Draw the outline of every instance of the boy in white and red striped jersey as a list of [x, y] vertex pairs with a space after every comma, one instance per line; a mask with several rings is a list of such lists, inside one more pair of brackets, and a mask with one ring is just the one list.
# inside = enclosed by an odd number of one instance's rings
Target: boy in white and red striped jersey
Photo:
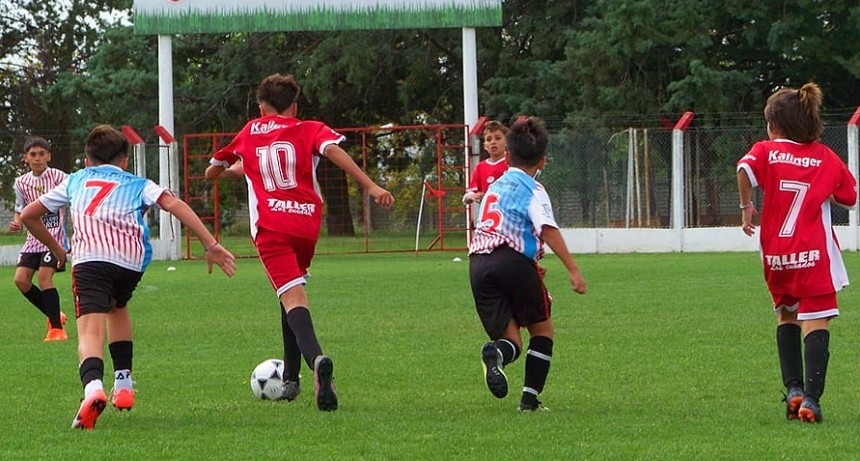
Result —
[[122, 133], [105, 124], [91, 130], [86, 142], [86, 168], [72, 174], [55, 188], [26, 207], [21, 214], [21, 220], [35, 237], [47, 245], [61, 265], [66, 260], [67, 252], [52, 236], [40, 218], [68, 204], [73, 224], [73, 233], [71, 241], [73, 289], [75, 293], [78, 333], [79, 372], [84, 391], [84, 399], [72, 424], [72, 428], [92, 429], [107, 403], [102, 381], [104, 372], [103, 350], [106, 335], [114, 369], [115, 378], [111, 401], [116, 408], [130, 410], [135, 402], [131, 375], [132, 365], [132, 330], [127, 304], [151, 259], [152, 250], [144, 214], [150, 207], [156, 206], [174, 215], [195, 234], [204, 246], [209, 273], [215, 263], [230, 277], [236, 269], [234, 256], [219, 244], [191, 208], [170, 191], [149, 180], [127, 172], [129, 142]]
[[[25, 242], [21, 249], [14, 278], [15, 284], [24, 296], [29, 301], [47, 317], [48, 330], [44, 342], [65, 341], [67, 336], [63, 326], [66, 316], [61, 312], [59, 295], [53, 280], [55, 272], [65, 270], [58, 267], [55, 255], [49, 251], [47, 246], [39, 241], [28, 232]], [[51, 147], [48, 141], [40, 137], [32, 137], [27, 140], [24, 146], [23, 161], [27, 164], [31, 171], [17, 178], [14, 184], [16, 200], [13, 218], [9, 225], [9, 230], [16, 233], [21, 231], [20, 212], [40, 196], [60, 184], [68, 175], [63, 171], [47, 166], [51, 160]], [[41, 219], [51, 234], [64, 248], [69, 248], [65, 231], [63, 210], [59, 209], [56, 213], [47, 214]], [[32, 279], [38, 272], [38, 286], [34, 285]]]

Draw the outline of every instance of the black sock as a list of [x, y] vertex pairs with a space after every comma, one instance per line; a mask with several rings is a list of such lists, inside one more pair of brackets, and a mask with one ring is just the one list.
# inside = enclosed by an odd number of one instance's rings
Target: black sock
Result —
[[315, 360], [317, 356], [322, 355], [322, 350], [317, 340], [314, 329], [309, 310], [305, 307], [300, 306], [292, 309], [287, 313], [287, 320], [290, 328], [294, 334], [301, 353], [309, 367], [313, 369]]
[[123, 341], [117, 341], [109, 344], [109, 350], [112, 360], [114, 370], [132, 370], [133, 356], [133, 342], [131, 341], [121, 340]]
[[294, 381], [298, 381], [301, 367], [301, 354], [296, 337], [288, 322], [288, 316], [281, 303], [280, 307], [281, 315], [281, 323], [284, 353], [284, 376], [286, 380]]
[[58, 292], [56, 288], [52, 288], [48, 289], [42, 290], [42, 294], [44, 310], [48, 318], [52, 328], [64, 328], [61, 322], [60, 309], [60, 302]]
[[503, 366], [513, 362], [519, 357], [521, 351], [519, 347], [513, 342], [503, 338], [500, 338], [493, 342], [493, 345], [501, 352], [503, 360]]
[[804, 339], [805, 345], [806, 379], [805, 397], [813, 399], [817, 402], [823, 394], [825, 386], [826, 376], [829, 358], [829, 339], [830, 335], [828, 330], [816, 330], [807, 334]]
[[30, 289], [22, 295], [41, 312], [47, 317], [48, 313], [44, 306], [44, 302], [42, 292], [39, 288], [34, 285], [32, 285]]
[[79, 373], [82, 385], [85, 389], [88, 383], [94, 380], [103, 380], [104, 370], [104, 362], [101, 358], [93, 357], [88, 357], [79, 365]]
[[801, 327], [797, 324], [789, 324], [778, 325], [776, 332], [776, 339], [780, 366], [784, 385], [788, 389], [796, 387], [797, 388], [803, 389], [803, 356], [801, 344]]
[[530, 337], [529, 349], [526, 354], [524, 387], [523, 392], [523, 401], [529, 402], [533, 402], [537, 400], [537, 396], [542, 392], [549, 372], [553, 346], [553, 339], [541, 336]]

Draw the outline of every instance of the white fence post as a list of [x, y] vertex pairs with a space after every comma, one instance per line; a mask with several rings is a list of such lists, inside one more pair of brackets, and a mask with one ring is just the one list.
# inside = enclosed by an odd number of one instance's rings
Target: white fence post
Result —
[[[159, 156], [159, 184], [179, 195], [178, 166], [178, 145], [172, 134], [162, 126], [158, 125], [153, 128], [167, 147]], [[164, 247], [166, 259], [173, 260], [180, 258], [181, 250], [181, 226], [179, 220], [168, 212], [161, 210], [159, 214], [159, 237]]]
[[[859, 106], [847, 124], [847, 143], [848, 149], [847, 156], [849, 169], [854, 177], [858, 179], [858, 158], [860, 158], [860, 151], [858, 135], [858, 125], [860, 125], [860, 108]], [[849, 227], [852, 231], [851, 234], [853, 241], [849, 242], [851, 250], [856, 250], [860, 249], [860, 227], [858, 227], [858, 207], [856, 206], [849, 211]]]
[[676, 251], [684, 251], [683, 238], [683, 233], [685, 212], [684, 208], [684, 134], [694, 117], [694, 112], [685, 112], [674, 127], [672, 134], [672, 212], [671, 216], [672, 222], [672, 228], [677, 237], [676, 246]]

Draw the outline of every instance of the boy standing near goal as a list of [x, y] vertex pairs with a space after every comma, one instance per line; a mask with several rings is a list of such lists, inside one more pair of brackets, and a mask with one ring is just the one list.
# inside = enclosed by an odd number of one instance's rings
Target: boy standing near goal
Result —
[[[59, 295], [53, 281], [54, 273], [65, 269], [58, 268], [56, 256], [41, 242], [28, 232], [25, 242], [20, 252], [14, 279], [16, 285], [25, 298], [47, 317], [47, 334], [44, 341], [67, 341], [67, 335], [64, 329], [65, 314], [61, 312]], [[20, 214], [27, 205], [35, 201], [40, 196], [60, 184], [67, 176], [66, 172], [47, 166], [51, 160], [51, 147], [47, 140], [40, 137], [34, 137], [27, 140], [24, 146], [23, 160], [31, 171], [15, 179], [14, 188], [16, 198], [14, 215], [9, 225], [9, 230], [16, 233], [22, 230]], [[52, 236], [65, 249], [68, 245], [65, 228], [63, 210], [43, 216], [42, 221]], [[34, 274], [38, 274], [38, 287], [32, 283]]]
[[820, 114], [822, 91], [813, 83], [807, 83], [799, 89], [782, 88], [768, 98], [764, 112], [769, 140], [756, 143], [737, 163], [737, 177], [742, 213], [742, 229], [747, 236], [754, 236], [755, 227], [751, 220], [756, 213], [751, 197], [753, 187], [761, 187], [763, 194], [760, 241], [765, 280], [773, 299], [773, 308], [778, 317], [776, 340], [783, 381], [786, 388], [786, 417], [807, 422], [821, 422], [822, 414], [819, 401], [824, 391], [829, 358], [829, 321], [839, 315], [836, 292], [848, 285], [848, 278], [831, 220], [831, 203], [852, 208], [857, 202], [856, 181], [844, 162], [829, 148], [818, 141], [823, 130]]
[[[250, 121], [226, 147], [215, 153], [206, 172], [206, 178], [232, 177], [243, 170], [248, 187], [251, 235], [265, 270], [280, 302], [285, 368], [283, 397], [291, 402], [300, 394], [299, 377], [302, 356], [314, 373], [316, 406], [323, 411], [335, 411], [338, 403], [333, 384], [333, 362], [323, 351], [317, 339], [308, 306], [308, 299], [304, 289], [305, 277], [313, 257], [322, 221], [322, 201], [314, 172], [322, 155], [358, 181], [368, 195], [385, 209], [394, 205], [394, 195], [373, 182], [338, 145], [345, 138], [321, 122], [296, 119], [300, 88], [291, 75], [274, 74], [263, 79], [256, 92], [261, 117]], [[242, 167], [229, 167], [240, 160]]]
[[55, 188], [26, 207], [21, 214], [21, 219], [35, 237], [47, 245], [56, 256], [59, 264], [65, 263], [67, 254], [62, 245], [56, 241], [42, 223], [42, 216], [68, 205], [73, 222], [72, 250], [73, 258], [72, 280], [76, 299], [79, 363], [79, 372], [84, 391], [84, 398], [72, 424], [72, 428], [93, 429], [108, 400], [103, 388], [104, 361], [103, 352], [106, 335], [115, 371], [115, 378], [111, 401], [116, 408], [130, 410], [135, 402], [132, 384], [132, 330], [127, 304], [151, 259], [150, 233], [143, 216], [149, 207], [156, 206], [173, 214], [195, 234], [205, 246], [209, 273], [215, 263], [230, 277], [235, 273], [235, 258], [216, 241], [190, 207], [171, 192], [149, 180], [127, 172], [129, 142], [122, 133], [106, 125], [99, 125], [90, 132], [86, 141], [86, 168], [72, 174]]
[[472, 173], [469, 186], [462, 200], [463, 204], [479, 203], [490, 185], [501, 177], [509, 167], [505, 158], [506, 150], [506, 144], [505, 137], [508, 132], [508, 128], [498, 121], [493, 120], [486, 124], [483, 131], [483, 146], [490, 157], [478, 163]]
[[532, 117], [514, 123], [506, 137], [506, 141], [510, 168], [501, 178], [490, 186], [482, 201], [475, 234], [469, 246], [470, 262], [470, 281], [478, 315], [491, 341], [484, 344], [481, 353], [486, 385], [495, 397], [502, 398], [508, 394], [508, 383], [503, 367], [516, 360], [522, 349], [521, 328], [527, 328], [530, 339], [526, 359], [524, 385], [519, 407], [519, 411], [532, 411], [544, 409], [538, 398], [544, 387], [549, 370], [553, 347], [553, 325], [550, 314], [551, 302], [543, 282], [544, 272], [537, 262], [543, 255], [543, 243], [547, 244], [566, 267], [572, 289], [579, 294], [586, 293], [586, 284], [569, 251], [554, 219], [549, 198], [543, 186], [534, 179], [545, 166], [548, 136], [541, 120]]

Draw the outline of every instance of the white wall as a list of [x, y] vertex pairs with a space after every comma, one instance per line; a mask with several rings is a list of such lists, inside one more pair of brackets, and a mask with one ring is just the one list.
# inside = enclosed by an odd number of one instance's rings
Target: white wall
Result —
[[[586, 229], [562, 229], [562, 233], [571, 252], [575, 254], [608, 253], [625, 253], [700, 252], [759, 251], [758, 237], [746, 237], [739, 227], [723, 227], [721, 228], [696, 228], [684, 229], [679, 232], [671, 229], [626, 229], [608, 228]], [[858, 229], [847, 226], [835, 226], [837, 237], [843, 250], [858, 250]], [[20, 246], [0, 246], [0, 266], [15, 266]], [[158, 240], [153, 240], [153, 260], [168, 260], [169, 249]]]

